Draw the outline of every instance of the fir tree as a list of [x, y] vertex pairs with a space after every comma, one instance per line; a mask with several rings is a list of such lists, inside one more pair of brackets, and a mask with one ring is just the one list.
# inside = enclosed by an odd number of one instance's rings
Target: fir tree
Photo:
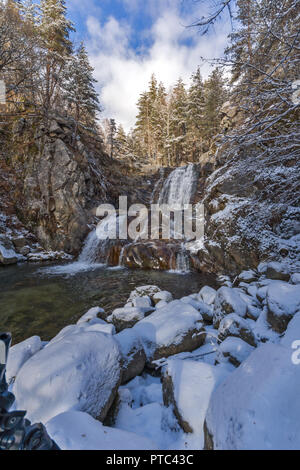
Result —
[[75, 117], [76, 122], [82, 121], [87, 127], [95, 127], [96, 115], [100, 110], [99, 100], [94, 85], [96, 81], [93, 77], [93, 69], [90, 65], [87, 52], [83, 43], [82, 42], [75, 55], [69, 59], [64, 75], [64, 97], [68, 104], [69, 109]]

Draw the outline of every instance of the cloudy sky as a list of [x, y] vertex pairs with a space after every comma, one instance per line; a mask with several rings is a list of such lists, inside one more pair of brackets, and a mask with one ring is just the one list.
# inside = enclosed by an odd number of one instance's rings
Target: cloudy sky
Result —
[[229, 23], [223, 22], [207, 36], [202, 37], [196, 29], [185, 27], [204, 15], [203, 3], [195, 0], [67, 0], [69, 15], [76, 25], [77, 32], [74, 38], [77, 43], [84, 39], [88, 48], [91, 62], [95, 70], [95, 77], [98, 81], [98, 87], [104, 109], [102, 117], [112, 117], [122, 123], [127, 130], [134, 125], [136, 114], [136, 103], [141, 92], [145, 90], [153, 72], [168, 88], [181, 76], [187, 84], [191, 74], [200, 64], [204, 78], [209, 74], [210, 66], [205, 63], [201, 65], [201, 57], [210, 59], [222, 54], [230, 28]]

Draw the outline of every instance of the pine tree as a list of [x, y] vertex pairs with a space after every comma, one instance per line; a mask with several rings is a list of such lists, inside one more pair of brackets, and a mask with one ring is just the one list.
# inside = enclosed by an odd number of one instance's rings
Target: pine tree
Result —
[[127, 138], [127, 136], [123, 127], [121, 124], [119, 124], [116, 131], [115, 139], [115, 143], [117, 158], [124, 158], [128, 156], [129, 152]]
[[207, 80], [204, 85], [204, 94], [205, 98], [204, 105], [204, 137], [210, 146], [210, 144], [214, 137], [220, 132], [221, 116], [220, 110], [223, 104], [226, 100], [226, 92], [225, 85], [221, 69], [216, 67], [212, 72]]
[[172, 150], [172, 163], [177, 165], [186, 160], [187, 150], [186, 146], [187, 126], [187, 93], [182, 79], [180, 77], [171, 93], [170, 102], [170, 125], [169, 144], [171, 144]]
[[196, 72], [191, 76], [191, 85], [188, 91], [187, 113], [188, 133], [188, 143], [190, 158], [191, 161], [197, 161], [199, 156], [203, 153], [203, 140], [204, 134], [203, 130], [204, 126], [204, 86], [201, 74], [200, 67], [198, 67]]
[[63, 98], [67, 101], [69, 110], [74, 116], [77, 123], [80, 121], [85, 125], [89, 127], [95, 128], [96, 114], [101, 110], [97, 93], [96, 93], [94, 85], [96, 81], [93, 77], [93, 69], [90, 65], [87, 52], [83, 43], [82, 42], [77, 51], [68, 61], [64, 75], [64, 82], [63, 86], [64, 90]]
[[43, 103], [46, 116], [49, 112], [50, 108], [54, 105], [58, 97], [57, 91], [61, 83], [61, 77], [63, 69], [72, 52], [72, 43], [69, 38], [70, 32], [75, 31], [72, 23], [66, 18], [67, 12], [64, 0], [41, 0], [40, 8], [41, 10], [41, 20], [39, 28], [39, 32], [41, 40], [41, 46], [45, 52], [44, 63], [45, 61], [45, 73], [43, 80], [45, 84], [43, 92]]

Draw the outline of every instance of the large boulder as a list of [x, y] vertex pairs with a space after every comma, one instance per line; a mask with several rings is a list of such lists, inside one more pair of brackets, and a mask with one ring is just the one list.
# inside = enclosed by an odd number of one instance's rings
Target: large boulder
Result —
[[274, 282], [268, 287], [266, 296], [267, 302], [267, 319], [273, 330], [279, 333], [283, 333], [286, 329], [289, 322], [296, 313], [300, 312], [300, 289], [298, 285], [294, 285], [284, 282], [277, 281], [279, 282]]
[[260, 347], [253, 352], [243, 364], [227, 377], [213, 393], [206, 416], [205, 435], [205, 448], [219, 450], [279, 450], [283, 449], [298, 450], [300, 446], [300, 403], [298, 398], [300, 383], [300, 367], [291, 361], [291, 350], [282, 346], [269, 343]]
[[224, 341], [227, 337], [231, 336], [240, 338], [251, 346], [255, 347], [257, 344], [257, 340], [255, 335], [250, 326], [248, 321], [242, 318], [236, 314], [230, 314], [223, 318], [220, 324], [218, 331], [218, 336], [221, 341]]
[[115, 339], [117, 342], [122, 355], [122, 384], [126, 383], [143, 372], [146, 362], [146, 356], [140, 339], [135, 333], [132, 329], [127, 329], [115, 335]]
[[237, 367], [250, 355], [254, 348], [240, 338], [230, 336], [225, 339], [221, 344], [219, 348], [219, 352], [218, 357], [219, 361], [222, 362], [222, 357], [226, 358], [233, 366]]
[[174, 414], [183, 430], [187, 433], [195, 433], [199, 435], [199, 447], [203, 449], [204, 441], [203, 424], [211, 395], [216, 386], [227, 376], [228, 370], [223, 366], [214, 366], [201, 362], [186, 360], [170, 359], [164, 367], [162, 380], [163, 390], [163, 397], [165, 406], [172, 406]]
[[260, 263], [258, 267], [258, 271], [260, 274], [264, 274], [268, 279], [285, 281], [289, 281], [290, 277], [289, 270], [288, 272], [288, 267], [284, 264], [277, 262], [273, 261], [273, 262], [264, 263]]
[[151, 440], [136, 434], [119, 429], [104, 426], [86, 413], [75, 411], [69, 411], [58, 415], [51, 419], [46, 425], [47, 430], [52, 439], [54, 439], [61, 450], [101, 450], [105, 451], [124, 450], [156, 450], [156, 446]]
[[14, 380], [22, 366], [24, 365], [26, 361], [32, 357], [35, 354], [42, 349], [43, 345], [41, 339], [37, 336], [33, 336], [22, 342], [11, 347], [9, 353], [6, 370], [6, 378], [9, 384]]
[[203, 327], [203, 320], [201, 314], [192, 306], [177, 300], [171, 302], [166, 306], [159, 309], [143, 320], [139, 322], [133, 327], [136, 334], [141, 338], [147, 358], [148, 365], [153, 367], [153, 361], [182, 352], [193, 351], [203, 344], [205, 340], [205, 331]]
[[149, 307], [129, 307], [119, 308], [115, 309], [109, 317], [107, 317], [107, 321], [113, 323], [116, 328], [117, 332], [121, 331], [128, 328], [132, 328], [136, 323], [145, 318], [145, 317], [153, 312], [154, 308], [147, 306]]
[[213, 322], [215, 328], [218, 328], [220, 323], [224, 316], [233, 313], [245, 318], [247, 311], [247, 305], [245, 301], [243, 301], [238, 291], [229, 287], [223, 286], [217, 292], [214, 304], [214, 315]]
[[13, 390], [15, 394], [18, 408], [27, 410], [29, 419], [34, 422], [46, 422], [59, 413], [72, 410], [85, 411], [95, 418], [103, 421], [115, 397], [116, 392], [121, 380], [121, 357], [118, 346], [112, 336], [94, 331], [80, 331], [76, 330], [69, 332], [40, 351], [27, 361], [18, 373]]

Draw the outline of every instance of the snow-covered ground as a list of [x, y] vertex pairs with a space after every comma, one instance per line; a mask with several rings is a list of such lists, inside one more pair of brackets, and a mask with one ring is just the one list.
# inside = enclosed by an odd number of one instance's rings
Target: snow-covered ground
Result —
[[7, 377], [16, 396], [16, 409], [26, 409], [30, 420], [44, 422], [50, 435], [62, 449], [107, 449], [111, 450], [152, 449], [300, 449], [300, 409], [298, 396], [300, 381], [300, 275], [279, 264], [265, 264], [255, 270], [243, 272], [233, 283], [227, 278], [223, 278], [223, 286], [216, 290], [206, 286], [199, 291], [174, 302], [170, 294], [156, 286], [141, 286], [133, 291], [124, 307], [103, 320], [105, 313], [100, 307], [89, 310], [76, 324], [66, 327], [48, 343], [44, 343], [36, 336], [12, 347], [7, 369]]

